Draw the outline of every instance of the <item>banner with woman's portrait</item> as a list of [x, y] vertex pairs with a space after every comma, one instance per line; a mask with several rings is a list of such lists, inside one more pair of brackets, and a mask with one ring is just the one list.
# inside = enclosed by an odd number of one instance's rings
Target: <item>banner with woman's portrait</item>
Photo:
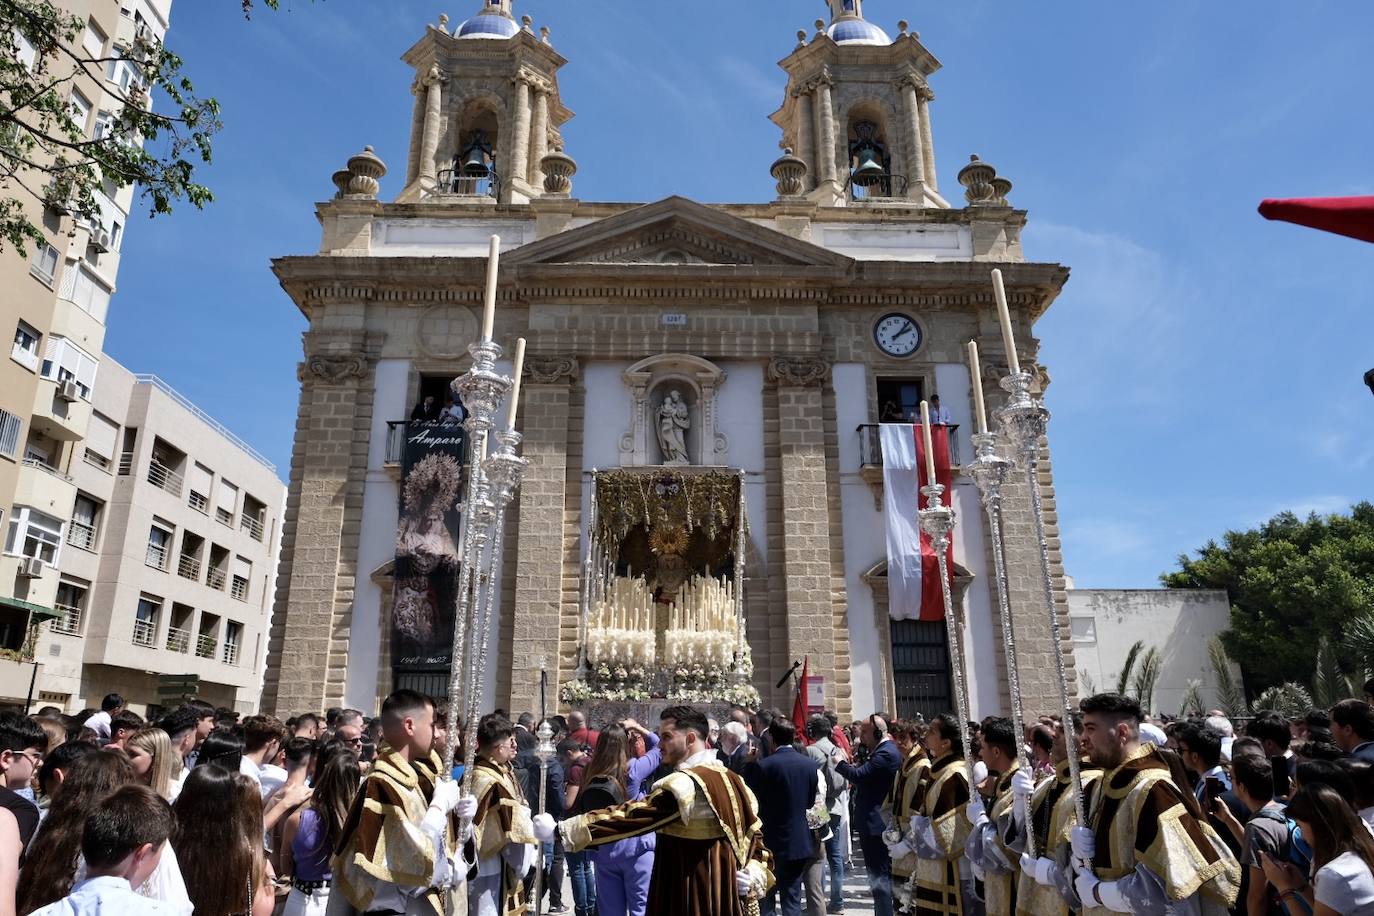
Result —
[[430, 422], [410, 422], [405, 425], [399, 518], [395, 562], [391, 655], [395, 685], [423, 689], [433, 695], [443, 693], [450, 661], [456, 605], [455, 581], [459, 558], [460, 502], [466, 456], [465, 431], [461, 425]]

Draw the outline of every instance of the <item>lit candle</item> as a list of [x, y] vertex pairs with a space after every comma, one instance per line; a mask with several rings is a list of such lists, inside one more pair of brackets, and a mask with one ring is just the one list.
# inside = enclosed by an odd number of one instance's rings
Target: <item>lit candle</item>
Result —
[[1020, 374], [1020, 368], [1006, 295], [1000, 269], [993, 269], [992, 276], [994, 290], [999, 316], [1004, 344], [1007, 353], [1009, 369], [1011, 374]]
[[925, 466], [928, 486], [936, 483], [935, 468], [929, 414], [928, 401], [922, 400], [920, 404], [920, 412], [922, 423], [922, 438], [924, 449]]
[[490, 239], [489, 255], [481, 333], [482, 341], [487, 342], [491, 340], [493, 330], [499, 253], [500, 237], [494, 234]]
[[969, 341], [968, 346], [968, 355], [972, 384], [972, 391], [977, 429], [979, 434], [986, 434], [988, 430], [983, 392], [981, 382], [980, 361], [976, 341]]
[[520, 396], [523, 366], [526, 344], [526, 338], [517, 338], [516, 344], [513, 369], [513, 384], [510, 396], [507, 430], [511, 432], [515, 431], [518, 405]]

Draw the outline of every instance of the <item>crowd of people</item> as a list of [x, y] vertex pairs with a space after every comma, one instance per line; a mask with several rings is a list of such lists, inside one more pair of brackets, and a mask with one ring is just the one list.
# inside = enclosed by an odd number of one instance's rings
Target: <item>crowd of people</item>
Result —
[[288, 719], [239, 715], [194, 700], [147, 723], [112, 693], [97, 711], [74, 717], [49, 706], [32, 715], [0, 713], [0, 915], [130, 913], [260, 916], [517, 914], [538, 897], [543, 912], [587, 916], [844, 913], [846, 872], [861, 867], [874, 913], [1041, 914], [1089, 913], [1374, 914], [1374, 706], [1353, 698], [1295, 719], [1264, 711], [1237, 725], [1219, 712], [1177, 721], [1149, 720], [1131, 698], [1102, 693], [1082, 700], [1070, 732], [1056, 715], [1020, 725], [1000, 716], [964, 725], [951, 715], [893, 720], [879, 712], [843, 726], [832, 712], [796, 719], [777, 710], [732, 709], [722, 723], [689, 706], [670, 706], [652, 726], [628, 718], [594, 730], [580, 710], [546, 719], [554, 753], [544, 753], [533, 714], [488, 713], [476, 726], [471, 771], [465, 773], [462, 732], [454, 736], [454, 770], [443, 772], [446, 709], [420, 694], [400, 689], [372, 717], [345, 708]]

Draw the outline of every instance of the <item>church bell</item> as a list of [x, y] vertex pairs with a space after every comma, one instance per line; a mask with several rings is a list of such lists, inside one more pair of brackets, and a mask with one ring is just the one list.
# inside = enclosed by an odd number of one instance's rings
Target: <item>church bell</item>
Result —
[[879, 183], [887, 174], [878, 156], [878, 152], [872, 146], [859, 149], [856, 153], [857, 163], [852, 172], [852, 180], [855, 185], [867, 188]]
[[474, 146], [465, 152], [460, 168], [460, 175], [465, 178], [485, 178], [489, 173], [485, 155], [480, 148]]

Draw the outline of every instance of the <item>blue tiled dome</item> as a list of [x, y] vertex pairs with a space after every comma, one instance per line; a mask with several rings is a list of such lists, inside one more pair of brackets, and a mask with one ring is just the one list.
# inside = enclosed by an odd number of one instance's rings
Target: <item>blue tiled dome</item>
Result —
[[482, 13], [462, 23], [456, 33], [456, 37], [468, 39], [506, 39], [514, 36], [519, 32], [520, 26], [511, 19], [501, 15], [489, 13]]
[[879, 27], [861, 19], [842, 19], [829, 26], [828, 35], [838, 44], [888, 45], [892, 43], [890, 37]]

